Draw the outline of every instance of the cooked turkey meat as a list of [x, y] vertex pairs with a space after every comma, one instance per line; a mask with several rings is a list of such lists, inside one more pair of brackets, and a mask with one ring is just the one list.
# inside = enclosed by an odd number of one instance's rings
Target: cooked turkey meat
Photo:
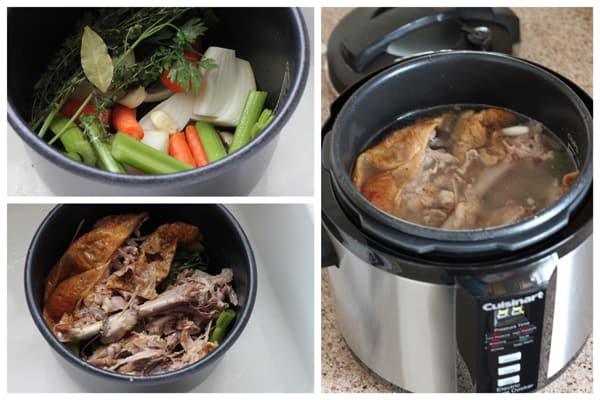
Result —
[[[374, 205], [386, 212], [413, 223], [444, 229], [477, 229], [512, 223], [535, 213], [554, 202], [571, 187], [579, 172], [566, 170], [556, 177], [554, 162], [562, 144], [553, 143], [540, 123], [531, 122], [526, 126], [511, 126], [520, 121], [514, 113], [499, 109], [485, 109], [478, 111], [470, 109], [446, 112], [437, 117], [427, 117], [395, 131], [378, 144], [368, 149], [357, 157], [352, 177], [355, 187]], [[565, 161], [566, 150], [561, 155]], [[576, 167], [571, 163], [571, 170]]]
[[[202, 235], [196, 226], [180, 222], [162, 225], [145, 237], [140, 234], [140, 224], [148, 218], [143, 212], [137, 215], [109, 216], [97, 222], [92, 230], [75, 241], [52, 270], [47, 285], [47, 300], [44, 314], [49, 325], [60, 341], [82, 343], [82, 358], [96, 366], [127, 374], [151, 374], [176, 370], [199, 360], [219, 345], [207, 340], [219, 314], [239, 303], [232, 285], [233, 275], [231, 268], [223, 268], [219, 274], [213, 275], [185, 264], [178, 266], [174, 275], [166, 284], [160, 285], [171, 272], [178, 248], [201, 250]], [[80, 251], [87, 251], [86, 255], [81, 256]]]

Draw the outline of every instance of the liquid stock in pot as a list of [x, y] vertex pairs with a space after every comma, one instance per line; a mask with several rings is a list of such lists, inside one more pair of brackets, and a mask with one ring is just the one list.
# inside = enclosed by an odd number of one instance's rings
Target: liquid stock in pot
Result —
[[518, 113], [509, 110], [476, 105], [454, 104], [427, 109], [399, 118], [373, 138], [385, 138], [376, 144], [370, 142], [356, 160], [352, 176], [353, 184], [369, 201], [382, 210], [406, 221], [435, 228], [454, 230], [477, 229], [510, 224], [532, 215], [551, 205], [568, 191], [579, 172], [572, 156], [560, 139], [541, 123]]

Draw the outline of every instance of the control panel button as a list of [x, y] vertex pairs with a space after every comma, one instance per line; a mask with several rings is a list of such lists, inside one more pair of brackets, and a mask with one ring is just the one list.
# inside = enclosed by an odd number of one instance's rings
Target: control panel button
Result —
[[503, 364], [515, 361], [520, 361], [522, 356], [521, 352], [516, 352], [507, 354], [498, 357], [498, 362], [499, 364]]
[[519, 363], [515, 364], [514, 364], [503, 367], [498, 368], [498, 374], [499, 376], [517, 372], [519, 372], [521, 368], [521, 366]]
[[518, 375], [514, 375], [509, 377], [498, 379], [497, 384], [498, 387], [514, 384], [519, 383], [520, 381], [520, 376]]

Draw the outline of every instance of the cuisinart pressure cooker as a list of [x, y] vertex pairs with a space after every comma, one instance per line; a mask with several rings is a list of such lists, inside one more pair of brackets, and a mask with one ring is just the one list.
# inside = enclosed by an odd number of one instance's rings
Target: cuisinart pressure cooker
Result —
[[[592, 329], [592, 99], [571, 81], [541, 66], [504, 54], [460, 49], [402, 58], [399, 62], [373, 72], [358, 73], [369, 68], [352, 55], [363, 54], [356, 43], [338, 54], [359, 75], [352, 81], [340, 75], [330, 79], [342, 94], [331, 107], [332, 115], [322, 129], [322, 262], [328, 269], [339, 327], [351, 351], [375, 374], [397, 386], [413, 392], [515, 392], [536, 391], [558, 376], [579, 353]], [[581, 173], [574, 186], [556, 204], [515, 224], [482, 230], [452, 231], [423, 227], [400, 220], [375, 208], [353, 187], [350, 176], [355, 158], [373, 139], [369, 137], [400, 114], [440, 104], [458, 103], [468, 101], [511, 108], [543, 122], [569, 146]], [[455, 24], [465, 36], [492, 20], [495, 9], [477, 9], [488, 17], [487, 21], [471, 23], [466, 30], [464, 18]], [[378, 18], [390, 9], [359, 9], [358, 17]], [[431, 21], [449, 21], [461, 12], [443, 9]], [[386, 53], [386, 47], [370, 43], [367, 47]], [[382, 58], [367, 54], [365, 60]], [[347, 37], [358, 42], [357, 35]], [[340, 34], [331, 37], [339, 42]]]

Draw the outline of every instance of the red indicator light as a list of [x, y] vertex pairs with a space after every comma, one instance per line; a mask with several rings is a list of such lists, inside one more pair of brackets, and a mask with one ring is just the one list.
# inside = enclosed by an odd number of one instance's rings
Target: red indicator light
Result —
[[494, 339], [493, 337], [491, 341], [493, 342], [497, 342], [500, 341], [500, 338], [495, 337]]
[[491, 347], [492, 348], [499, 348], [501, 345], [497, 343], [496, 344], [492, 344]]

